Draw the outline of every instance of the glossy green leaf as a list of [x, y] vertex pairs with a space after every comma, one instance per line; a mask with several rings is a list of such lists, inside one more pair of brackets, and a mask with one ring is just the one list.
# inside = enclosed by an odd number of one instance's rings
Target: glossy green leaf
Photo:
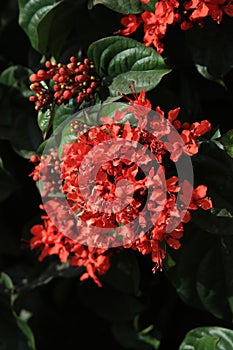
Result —
[[52, 114], [51, 116], [51, 111], [52, 110], [48, 109], [44, 112], [41, 111], [41, 109], [38, 113], [38, 124], [41, 130], [44, 137], [45, 138], [50, 124], [51, 122]]
[[0, 100], [1, 108], [0, 131], [0, 139], [10, 141], [12, 146], [17, 152], [23, 156], [25, 154], [27, 158], [28, 152], [36, 150], [40, 143], [42, 139], [40, 130], [37, 124], [35, 111], [31, 102], [22, 95], [21, 91], [14, 87], [3, 84], [0, 84]]
[[74, 110], [74, 105], [73, 100], [69, 100], [69, 103], [67, 104], [63, 104], [59, 106], [56, 106], [54, 112], [53, 126], [53, 130], [54, 130], [61, 124], [71, 116]]
[[197, 26], [185, 32], [186, 37], [188, 46], [194, 63], [206, 67], [210, 75], [217, 79], [221, 79], [232, 69], [233, 55], [233, 44], [232, 39], [233, 31], [232, 22], [230, 17], [226, 16], [220, 25], [215, 21], [210, 18], [206, 18], [205, 25], [201, 28]]
[[[132, 125], [136, 125], [139, 123], [133, 114], [134, 113], [126, 112], [126, 110], [129, 105], [127, 103], [117, 102], [110, 103], [112, 102], [108, 103], [103, 103], [103, 104], [98, 116], [100, 121], [101, 121], [101, 117], [107, 116], [112, 118], [113, 120], [116, 112], [116, 111], [120, 111], [121, 113], [125, 113], [125, 114], [119, 123], [122, 124], [124, 124], [127, 120], [131, 122], [129, 123]], [[119, 122], [114, 122], [117, 123]]]
[[75, 19], [75, 14], [78, 7], [82, 5], [86, 1], [72, 2], [49, 0], [19, 0], [19, 23], [29, 37], [33, 48], [43, 54], [45, 54], [49, 51], [51, 55], [58, 56], [61, 48], [73, 25], [73, 19]]
[[231, 130], [230, 130], [221, 137], [220, 141], [223, 145], [229, 155], [233, 158], [233, 129]]
[[38, 1], [30, 0], [18, 0], [19, 4], [19, 24], [24, 30], [28, 36], [34, 49], [40, 51], [42, 43], [38, 33], [38, 26], [40, 22], [49, 12], [55, 6], [59, 6], [59, 3], [56, 3], [56, 0], [36, 0]]
[[206, 310], [217, 318], [221, 318], [227, 321], [232, 319], [233, 309], [233, 283], [232, 279], [228, 277], [231, 273], [233, 264], [233, 236], [222, 236], [212, 235], [196, 229], [193, 225], [190, 233], [187, 228], [180, 250], [176, 252], [169, 251], [176, 263], [177, 264], [166, 272], [169, 279], [171, 280], [182, 300], [191, 306]]
[[139, 0], [94, 0], [93, 3], [93, 5], [95, 5], [99, 4], [104, 5], [114, 11], [124, 14], [135, 14], [143, 12], [143, 6], [141, 1]]
[[114, 323], [112, 326], [112, 332], [114, 336], [121, 346], [127, 349], [142, 350], [155, 350], [159, 349], [160, 342], [156, 336], [153, 331], [153, 327], [154, 326], [150, 327], [150, 332], [139, 331], [134, 328], [131, 321], [127, 323]]
[[[24, 278], [23, 277], [22, 282], [21, 284], [17, 286], [16, 290], [18, 293], [27, 292], [35, 288], [46, 285], [52, 281], [54, 279], [58, 277], [70, 278], [74, 277], [78, 277], [82, 275], [85, 270], [85, 267], [70, 266], [68, 260], [66, 263], [62, 263], [52, 260], [54, 261], [49, 261], [49, 263], [44, 270], [42, 270], [39, 276], [35, 276]], [[22, 271], [18, 270], [18, 274], [21, 273], [22, 275]]]
[[[100, 124], [99, 121], [99, 113], [101, 110], [102, 106], [100, 103], [89, 108], [79, 111], [73, 116], [67, 119], [57, 127], [55, 131], [54, 130], [54, 135], [56, 139], [60, 139], [60, 142], [58, 146], [58, 152], [59, 156], [62, 154], [63, 150], [63, 146], [68, 143], [71, 142], [77, 141], [77, 132], [81, 130], [79, 129], [75, 130], [77, 131], [72, 130], [72, 129], [71, 125], [73, 121], [77, 121], [85, 124], [91, 127]], [[54, 142], [53, 140], [52, 143]]]
[[155, 12], [155, 6], [158, 1], [159, 0], [148, 0], [150, 1], [146, 3], [142, 3], [142, 6], [144, 11]]
[[67, 37], [71, 31], [73, 26], [73, 22], [79, 6], [82, 5], [83, 1], [72, 3], [64, 1], [59, 1], [43, 16], [38, 24], [37, 30], [38, 30], [39, 45], [38, 48], [41, 53], [45, 53], [48, 51], [56, 58], [58, 58], [63, 45]]
[[11, 279], [6, 273], [2, 272], [0, 276], [0, 282], [1, 288], [5, 288], [5, 291], [9, 290], [10, 292], [13, 288], [13, 284]]
[[197, 64], [195, 65], [197, 70], [202, 76], [208, 80], [212, 81], [220, 85], [226, 89], [226, 86], [223, 80], [215, 77], [211, 75], [208, 71], [207, 67], [206, 66], [202, 66], [202, 65]]
[[28, 98], [32, 93], [31, 92], [29, 88], [29, 77], [32, 73], [32, 71], [28, 68], [19, 65], [17, 66], [11, 66], [9, 67], [1, 73], [0, 78], [0, 83], [4, 84], [5, 85], [14, 87], [20, 91], [24, 97]]
[[[63, 152], [63, 146], [68, 143], [77, 141], [77, 134], [71, 130], [71, 123], [70, 122], [66, 123], [60, 124], [60, 127], [55, 130], [55, 135], [59, 135], [59, 136], [61, 139], [58, 149], [58, 155], [61, 156]], [[47, 144], [46, 148], [50, 147], [50, 145], [48, 146]], [[55, 140], [51, 143], [55, 142]]]
[[188, 332], [178, 350], [228, 350], [233, 348], [233, 332], [232, 330], [220, 327], [198, 327]]
[[22, 350], [20, 349], [29, 350], [35, 350], [35, 342], [33, 334], [30, 328], [16, 313], [13, 308], [13, 304], [15, 297], [13, 284], [9, 276], [5, 273], [1, 273], [0, 278], [0, 305], [2, 312], [2, 316], [0, 320], [0, 349], [3, 350]]
[[233, 235], [233, 206], [232, 202], [233, 194], [233, 160], [225, 151], [221, 149], [212, 141], [207, 140], [201, 143], [198, 154], [192, 158], [194, 169], [195, 178], [198, 184], [205, 184], [208, 190], [207, 194], [211, 199], [213, 203], [213, 209], [210, 211], [199, 210], [192, 213], [192, 219], [195, 224], [203, 230], [218, 235]]
[[88, 50], [88, 56], [95, 64], [98, 75], [104, 79], [109, 80], [108, 87], [111, 95], [116, 96], [120, 93], [128, 94], [133, 92], [132, 91], [129, 86], [132, 86], [132, 82], [134, 82], [137, 92], [139, 92], [143, 89], [147, 91], [151, 90], [158, 85], [164, 75], [168, 74], [171, 70], [168, 68], [163, 59], [155, 50], [140, 43], [132, 39], [120, 36], [114, 36], [101, 39], [91, 44]]

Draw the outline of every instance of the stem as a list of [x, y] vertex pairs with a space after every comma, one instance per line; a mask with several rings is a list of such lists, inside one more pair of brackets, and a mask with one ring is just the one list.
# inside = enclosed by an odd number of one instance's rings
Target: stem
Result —
[[51, 127], [53, 123], [55, 112], [54, 114], [55, 110], [55, 100], [53, 100], [50, 110], [50, 117], [48, 125], [46, 130], [44, 134], [43, 135], [44, 140], [45, 140]]

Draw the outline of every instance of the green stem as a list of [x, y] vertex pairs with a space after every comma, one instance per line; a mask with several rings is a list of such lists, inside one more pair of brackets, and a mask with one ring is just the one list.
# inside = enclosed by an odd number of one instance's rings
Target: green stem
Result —
[[55, 112], [54, 114], [55, 110], [55, 100], [53, 100], [52, 105], [50, 109], [50, 117], [48, 125], [45, 132], [44, 132], [43, 136], [44, 140], [45, 140], [51, 127], [53, 123]]

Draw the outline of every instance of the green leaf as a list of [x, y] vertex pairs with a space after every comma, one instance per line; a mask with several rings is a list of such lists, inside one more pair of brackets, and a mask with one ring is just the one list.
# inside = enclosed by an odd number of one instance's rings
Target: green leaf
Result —
[[233, 30], [232, 21], [230, 17], [226, 16], [220, 25], [215, 21], [210, 18], [206, 18], [205, 25], [201, 28], [197, 26], [185, 32], [187, 45], [188, 45], [194, 63], [205, 67], [210, 75], [218, 79], [222, 79], [232, 68], [233, 58], [233, 40], [232, 42]]
[[124, 14], [135, 14], [143, 12], [143, 5], [141, 1], [142, 0], [94, 0], [93, 3], [93, 5], [101, 4], [104, 5], [114, 11]]
[[205, 184], [208, 190], [207, 194], [211, 199], [213, 203], [213, 210], [209, 211], [198, 210], [198, 211], [192, 213], [192, 221], [203, 230], [218, 235], [233, 235], [233, 206], [232, 202], [233, 194], [233, 160], [225, 151], [221, 149], [212, 141], [208, 140], [201, 143], [198, 154], [192, 157], [194, 173], [197, 184]]
[[1, 73], [0, 78], [0, 83], [4, 84], [5, 85], [14, 87], [20, 91], [24, 97], [28, 98], [31, 94], [32, 94], [30, 89], [29, 88], [29, 77], [33, 72], [28, 68], [19, 65], [17, 66], [11, 66], [6, 69]]
[[23, 154], [27, 154], [27, 151], [35, 151], [39, 145], [42, 139], [40, 130], [37, 124], [35, 111], [31, 102], [26, 99], [18, 89], [14, 87], [6, 85], [0, 84], [0, 99], [1, 109], [0, 132], [0, 139], [11, 141], [10, 142], [13, 148], [23, 155]]
[[149, 345], [155, 350], [159, 349], [160, 343], [160, 341], [155, 333], [154, 326], [152, 325], [149, 326], [139, 332], [139, 339], [143, 341], [145, 343]]
[[13, 289], [13, 285], [12, 281], [8, 275], [6, 273], [2, 272], [0, 276], [0, 286], [7, 289], [7, 290], [11, 290]]
[[[61, 132], [61, 141], [58, 148], [58, 153], [59, 157], [62, 155], [63, 151], [63, 146], [68, 143], [77, 141], [77, 135], [76, 133], [71, 131], [71, 124], [69, 121], [68, 123], [64, 125], [65, 126], [61, 128], [57, 128], [55, 131], [55, 135], [60, 135]], [[54, 141], [55, 142], [55, 138], [54, 140], [52, 143], [52, 147], [53, 147], [53, 143]], [[50, 145], [48, 146], [46, 146], [46, 148], [50, 147]], [[60, 124], [60, 126], [63, 126], [63, 124]], [[59, 129], [59, 133], [58, 131]]]
[[139, 267], [134, 253], [129, 251], [120, 252], [113, 257], [111, 261], [111, 266], [109, 270], [101, 279], [102, 280], [123, 293], [137, 295], [139, 291], [140, 273]]
[[38, 113], [38, 123], [39, 127], [41, 130], [44, 138], [45, 138], [48, 130], [49, 126], [50, 125], [52, 116], [51, 109], [48, 109], [44, 112], [41, 111], [41, 109]]
[[29, 348], [29, 349], [36, 350], [35, 345], [35, 341], [34, 336], [30, 328], [27, 323], [23, 321], [20, 317], [15, 314], [17, 313], [14, 313], [15, 318], [17, 323], [17, 325], [25, 336], [27, 340], [27, 344]]
[[[102, 105], [101, 109], [98, 116], [100, 121], [101, 121], [101, 117], [108, 116], [112, 118], [113, 120], [116, 111], [118, 110], [119, 111], [123, 113], [124, 113], [128, 105], [127, 103], [117, 102], [113, 102], [105, 103], [105, 101]], [[132, 126], [135, 125], [137, 125], [138, 122], [133, 113], [127, 112], [126, 113], [120, 122], [116, 122], [116, 123], [125, 124], [126, 121], [128, 120]]]
[[231, 129], [220, 138], [220, 141], [223, 145], [229, 155], [233, 158], [233, 129]]
[[75, 2], [48, 0], [19, 0], [19, 23], [29, 37], [33, 48], [43, 54], [45, 54], [49, 51], [51, 55], [58, 56], [66, 38], [72, 29], [77, 9], [85, 3], [84, 0]]
[[13, 193], [18, 189], [18, 185], [16, 181], [12, 175], [4, 168], [4, 165], [2, 160], [0, 156], [0, 202], [4, 201], [6, 199]]
[[221, 136], [221, 132], [219, 128], [219, 127], [216, 128], [211, 130], [212, 131], [213, 130], [213, 134], [212, 134], [210, 139], [213, 141], [218, 140]]
[[129, 87], [134, 80], [136, 91], [140, 93], [143, 88], [146, 91], [151, 90], [158, 85], [164, 75], [168, 74], [171, 70], [166, 65], [163, 59], [155, 50], [140, 43], [132, 39], [120, 36], [114, 36], [101, 39], [91, 44], [88, 50], [88, 56], [95, 64], [98, 75], [103, 78], [110, 80], [109, 91], [112, 96], [116, 96], [120, 93], [128, 94], [132, 92]]
[[152, 331], [154, 326], [150, 327], [150, 332], [145, 333], [143, 329], [143, 331], [139, 331], [134, 328], [131, 321], [127, 323], [114, 323], [112, 326], [112, 332], [114, 336], [121, 346], [127, 349], [140, 350], [156, 350], [159, 348], [160, 342], [157, 338], [155, 334], [152, 334], [151, 329]]
[[106, 284], [103, 284], [102, 288], [95, 286], [92, 281], [86, 281], [81, 287], [80, 285], [79, 293], [82, 303], [88, 307], [102, 317], [103, 319], [114, 322], [126, 322], [132, 320], [136, 314], [140, 313], [146, 308], [139, 299], [132, 295], [122, 293], [118, 290], [112, 288]]
[[5, 273], [1, 273], [0, 278], [0, 306], [2, 311], [2, 315], [0, 321], [0, 349], [9, 350], [22, 350], [20, 349], [29, 350], [35, 350], [35, 342], [33, 334], [30, 328], [16, 313], [13, 308], [13, 304], [16, 297], [14, 293], [14, 287], [12, 282], [9, 276]]
[[233, 332], [232, 330], [220, 327], [198, 327], [188, 332], [178, 350], [227, 350], [233, 348]]
[[151, 0], [147, 3], [142, 3], [143, 10], [146, 11], [153, 12], [154, 14], [155, 10], [155, 6], [158, 1], [159, 0]]
[[19, 293], [32, 290], [33, 289], [47, 284], [51, 282], [54, 278], [61, 277], [67, 278], [78, 277], [82, 275], [85, 270], [85, 267], [70, 266], [68, 261], [65, 263], [61, 263], [51, 258], [52, 261], [48, 263], [46, 267], [39, 275], [40, 276], [34, 276], [30, 278], [24, 278], [22, 279], [22, 283], [16, 287], [16, 291]]
[[[41, 38], [39, 37], [38, 28], [39, 23], [54, 6], [59, 6], [59, 3], [56, 3], [56, 0], [41, 0], [37, 1], [31, 0], [18, 0], [19, 4], [19, 24], [24, 30], [28, 36], [34, 49], [40, 51], [41, 49], [41, 45], [44, 46], [41, 42]], [[47, 39], [46, 41], [46, 47], [47, 45]]]
[[56, 58], [58, 58], [63, 45], [70, 32], [72, 31], [73, 23], [75, 19], [75, 15], [77, 11], [80, 6], [85, 1], [80, 1], [71, 3], [64, 1], [59, 1], [46, 13], [38, 24], [37, 31], [38, 29], [39, 44], [38, 48], [41, 53], [45, 53], [48, 51]]
[[222, 217], [231, 218], [233, 217], [231, 213], [225, 208], [212, 208], [211, 211], [211, 213], [217, 216], [218, 217]]
[[212, 235], [199, 230], [193, 225], [191, 231], [189, 226], [189, 231], [186, 226], [186, 234], [183, 239], [182, 246], [180, 250], [176, 252], [170, 251], [170, 253], [176, 262], [176, 266], [166, 271], [167, 277], [171, 280], [182, 300], [193, 307], [203, 309], [214, 315], [215, 317], [223, 319], [231, 322], [233, 313], [233, 281], [230, 277], [233, 264], [233, 236], [222, 236]]
[[227, 88], [223, 80], [219, 78], [217, 78], [213, 76], [209, 73], [207, 68], [206, 66], [202, 66], [202, 65], [197, 64], [195, 65], [197, 70], [202, 76], [208, 80], [212, 81], [220, 85], [226, 89]]
[[56, 106], [54, 112], [53, 126], [53, 130], [54, 130], [61, 124], [71, 116], [75, 108], [73, 100], [69, 100], [68, 104], [64, 104], [59, 106]]
[[[88, 108], [78, 111], [76, 115], [72, 116], [71, 116], [58, 126], [54, 132], [53, 136], [55, 136], [54, 140], [55, 139], [59, 139], [60, 141], [58, 146], [54, 144], [55, 140], [51, 142], [51, 147], [58, 147], [58, 154], [60, 157], [63, 151], [63, 146], [68, 143], [77, 141], [77, 131], [73, 131], [71, 127], [71, 123], [74, 121], [77, 121], [85, 124], [92, 127], [92, 126], [99, 125], [99, 120], [98, 116], [100, 111], [102, 107], [101, 103]], [[48, 149], [50, 145], [46, 147], [48, 151]]]

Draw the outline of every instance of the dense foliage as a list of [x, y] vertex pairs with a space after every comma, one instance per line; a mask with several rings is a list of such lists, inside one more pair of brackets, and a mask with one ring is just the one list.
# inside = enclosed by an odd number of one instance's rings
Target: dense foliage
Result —
[[[0, 18], [0, 187], [0, 267], [0, 350], [41, 350], [99, 346], [103, 349], [178, 350], [229, 350], [233, 348], [233, 287], [232, 278], [233, 256], [233, 133], [232, 125], [233, 97], [233, 3], [229, 0], [123, 0], [11, 0], [3, 3]], [[108, 209], [112, 202], [115, 206], [110, 215]]]

